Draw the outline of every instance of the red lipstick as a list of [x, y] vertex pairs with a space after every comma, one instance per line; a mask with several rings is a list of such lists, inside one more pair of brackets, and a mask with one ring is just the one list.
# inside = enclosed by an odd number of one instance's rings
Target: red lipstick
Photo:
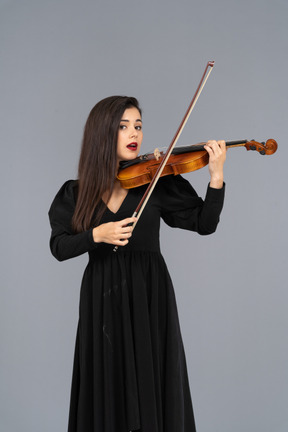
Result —
[[138, 147], [138, 146], [137, 142], [131, 142], [133, 143], [129, 143], [127, 146], [128, 149], [132, 151], [136, 151]]

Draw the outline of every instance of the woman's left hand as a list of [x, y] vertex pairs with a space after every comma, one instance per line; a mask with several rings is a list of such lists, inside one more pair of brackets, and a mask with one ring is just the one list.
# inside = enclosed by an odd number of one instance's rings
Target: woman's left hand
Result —
[[209, 170], [211, 178], [210, 183], [210, 187], [220, 189], [223, 187], [223, 180], [224, 176], [223, 172], [223, 168], [226, 157], [226, 144], [224, 140], [217, 141], [213, 140], [209, 140], [204, 147], [209, 155]]

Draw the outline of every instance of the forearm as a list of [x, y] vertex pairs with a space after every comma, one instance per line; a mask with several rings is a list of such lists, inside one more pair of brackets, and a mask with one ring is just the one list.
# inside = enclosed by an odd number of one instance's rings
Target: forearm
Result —
[[223, 207], [224, 201], [225, 189], [225, 185], [222, 181], [222, 187], [216, 187], [212, 186], [210, 181], [203, 205], [198, 217], [198, 233], [202, 235], [207, 235], [215, 232], [220, 219], [220, 215]]
[[57, 260], [62, 261], [79, 256], [96, 248], [97, 248], [97, 244], [93, 241], [92, 229], [87, 231], [76, 234], [61, 233], [58, 234], [52, 233], [50, 241], [50, 248], [53, 255]]

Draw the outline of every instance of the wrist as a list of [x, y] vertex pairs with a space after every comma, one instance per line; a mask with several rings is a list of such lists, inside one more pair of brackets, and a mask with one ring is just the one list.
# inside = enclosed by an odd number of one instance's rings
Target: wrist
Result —
[[102, 241], [99, 234], [99, 230], [98, 228], [100, 227], [95, 227], [95, 229], [94, 227], [92, 231], [93, 241], [96, 243], [100, 243]]
[[212, 176], [210, 182], [210, 186], [211, 188], [220, 189], [223, 187], [224, 180], [223, 176], [214, 176], [216, 177]]

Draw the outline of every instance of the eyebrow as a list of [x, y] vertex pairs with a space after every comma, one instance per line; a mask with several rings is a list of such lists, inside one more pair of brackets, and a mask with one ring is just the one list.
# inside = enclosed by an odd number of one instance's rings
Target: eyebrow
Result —
[[[125, 122], [129, 122], [131, 120], [125, 119], [121, 119], [121, 121]], [[142, 120], [140, 119], [136, 119], [135, 122], [142, 122]]]

